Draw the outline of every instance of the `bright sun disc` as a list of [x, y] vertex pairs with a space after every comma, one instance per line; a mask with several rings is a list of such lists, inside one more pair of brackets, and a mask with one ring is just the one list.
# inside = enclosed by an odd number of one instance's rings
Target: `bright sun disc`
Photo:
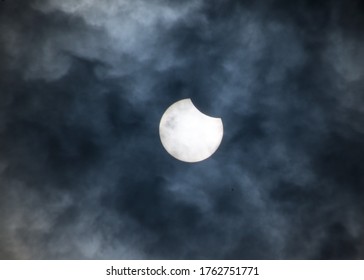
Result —
[[194, 105], [190, 99], [183, 99], [173, 104], [166, 110], [161, 119], [159, 129], [160, 137], [162, 144], [168, 153], [179, 160], [187, 162], [198, 162], [206, 159], [212, 155], [218, 148], [223, 138], [223, 124], [221, 119], [208, 116], [200, 112]]

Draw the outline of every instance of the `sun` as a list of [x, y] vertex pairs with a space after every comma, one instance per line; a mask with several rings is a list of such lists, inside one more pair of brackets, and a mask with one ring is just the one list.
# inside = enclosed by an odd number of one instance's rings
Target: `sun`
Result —
[[168, 153], [178, 160], [186, 162], [198, 162], [206, 159], [213, 155], [220, 145], [223, 137], [223, 124], [221, 119], [208, 116], [199, 111], [194, 105], [190, 99], [183, 99], [173, 104], [166, 110], [161, 119], [159, 129], [160, 137], [162, 144]]

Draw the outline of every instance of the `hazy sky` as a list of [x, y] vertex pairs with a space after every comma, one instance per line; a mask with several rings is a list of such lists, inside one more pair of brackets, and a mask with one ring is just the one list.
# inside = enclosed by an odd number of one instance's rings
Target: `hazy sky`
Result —
[[[337, 1], [291, 0], [244, 1], [222, 0], [62, 0], [5, 0], [0, 3], [0, 259], [364, 259], [364, 2], [360, 0]], [[171, 103], [189, 97], [203, 113], [223, 119], [225, 136], [218, 151], [206, 161], [191, 164], [177, 161], [163, 149], [158, 132], [160, 118]]]

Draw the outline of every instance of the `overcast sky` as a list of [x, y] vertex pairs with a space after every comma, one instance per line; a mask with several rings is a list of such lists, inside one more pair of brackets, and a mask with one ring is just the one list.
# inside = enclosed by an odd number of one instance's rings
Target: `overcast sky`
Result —
[[[288, 0], [247, 1], [219, 0], [62, 0], [5, 0], [0, 3], [0, 259], [364, 259], [364, 2], [359, 0], [340, 1]], [[211, 116], [221, 118], [224, 124], [224, 136], [221, 146], [211, 158], [198, 163], [184, 163], [173, 158], [163, 149], [158, 132], [160, 118], [171, 103], [189, 97], [201, 111]]]

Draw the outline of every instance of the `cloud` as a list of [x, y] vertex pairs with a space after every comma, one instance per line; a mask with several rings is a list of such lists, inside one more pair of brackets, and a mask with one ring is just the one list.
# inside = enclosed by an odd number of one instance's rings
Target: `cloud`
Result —
[[[177, 259], [350, 259], [363, 258], [363, 178], [361, 165], [364, 153], [361, 141], [363, 132], [362, 38], [359, 34], [361, 4], [320, 3], [280, 1], [244, 4], [240, 1], [112, 1], [49, 1], [4, 2], [0, 20], [1, 89], [0, 98], [0, 257], [22, 259], [154, 259], [158, 258]], [[205, 113], [223, 118], [225, 133], [221, 147], [212, 158], [197, 164], [188, 164], [176, 161], [165, 152], [159, 140], [158, 127], [161, 116], [172, 103], [188, 97]]]

